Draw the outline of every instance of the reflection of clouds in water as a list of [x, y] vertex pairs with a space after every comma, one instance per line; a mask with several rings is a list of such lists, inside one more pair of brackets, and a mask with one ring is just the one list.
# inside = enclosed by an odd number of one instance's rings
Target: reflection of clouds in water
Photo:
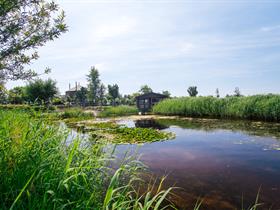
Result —
[[[151, 172], [159, 176], [168, 174], [168, 183], [171, 187], [175, 182], [178, 187], [184, 187], [186, 190], [180, 194], [183, 198], [179, 201], [182, 202], [181, 206], [194, 204], [198, 196], [204, 196], [206, 204], [217, 209], [231, 209], [230, 205], [234, 206], [240, 202], [242, 193], [247, 196], [243, 198], [250, 202], [254, 200], [259, 186], [262, 185], [262, 198], [266, 203], [273, 202], [280, 206], [280, 202], [275, 192], [275, 189], [280, 189], [280, 169], [279, 165], [280, 159], [280, 152], [270, 150], [280, 148], [280, 142], [270, 137], [258, 136], [251, 135], [245, 132], [217, 129], [209, 131], [193, 128], [185, 128], [171, 125], [165, 130], [176, 133], [176, 138], [168, 141], [149, 143], [145, 144], [141, 147], [134, 145], [121, 145], [117, 146], [115, 155], [120, 159], [124, 158], [124, 154], [129, 150], [129, 154], [142, 154], [141, 160], [150, 168]], [[121, 121], [122, 123], [133, 127], [133, 121]], [[75, 132], [70, 135], [75, 137]], [[107, 147], [112, 149], [112, 145]], [[188, 206], [189, 209], [194, 206]], [[274, 190], [272, 193], [272, 186]]]

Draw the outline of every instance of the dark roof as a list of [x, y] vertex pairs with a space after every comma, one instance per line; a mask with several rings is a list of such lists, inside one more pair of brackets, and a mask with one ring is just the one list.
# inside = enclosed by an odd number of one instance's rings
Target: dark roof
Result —
[[148, 93], [140, 95], [136, 97], [137, 99], [142, 98], [148, 98], [152, 97], [159, 98], [167, 98], [167, 96], [162, 94], [151, 92], [152, 93]]

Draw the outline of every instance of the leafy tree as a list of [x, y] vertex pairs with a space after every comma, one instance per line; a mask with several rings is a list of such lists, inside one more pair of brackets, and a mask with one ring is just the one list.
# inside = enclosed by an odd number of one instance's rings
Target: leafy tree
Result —
[[4, 82], [0, 80], [0, 103], [6, 103], [6, 91]]
[[170, 92], [166, 90], [167, 91], [162, 91], [162, 94], [168, 97], [171, 97], [171, 93]]
[[240, 91], [238, 87], [236, 87], [234, 91], [234, 96], [238, 97], [242, 96]]
[[118, 85], [116, 84], [112, 85], [108, 85], [108, 93], [109, 97], [112, 101], [112, 105], [115, 106], [116, 104], [116, 99], [120, 96], [119, 89]]
[[87, 95], [88, 92], [86, 88], [84, 87], [80, 87], [82, 88], [78, 91], [77, 91], [75, 96], [76, 102], [83, 106], [84, 106], [86, 105]]
[[189, 95], [189, 96], [194, 97], [196, 97], [198, 93], [197, 88], [196, 86], [190, 86], [187, 91]]
[[106, 96], [106, 88], [104, 84], [101, 84], [98, 90], [97, 96], [98, 94], [98, 99], [99, 103], [101, 106], [106, 104], [106, 100], [104, 99], [106, 99], [105, 94]]
[[29, 82], [29, 83], [26, 87], [26, 97], [29, 102], [42, 104], [46, 104], [50, 103], [53, 98], [58, 92], [58, 90], [56, 86], [56, 82], [54, 80], [50, 79], [43, 81], [45, 80], [40, 79], [36, 79], [36, 80]]
[[145, 85], [141, 86], [141, 87], [139, 91], [141, 94], [145, 94], [153, 92], [152, 87], [151, 89], [148, 85]]
[[59, 37], [62, 33], [68, 31], [64, 21], [65, 16], [63, 11], [59, 11], [59, 7], [56, 3], [43, 0], [0, 0], [0, 66], [1, 78], [6, 80], [9, 79], [13, 80], [22, 79], [28, 79], [36, 75], [36, 72], [32, 70], [26, 70], [24, 66], [31, 63], [32, 60], [38, 59], [38, 54], [36, 50], [38, 47], [42, 46], [49, 41]]
[[219, 89], [217, 88], [215, 92], [216, 92], [216, 97], [219, 98], [220, 96]]
[[101, 82], [99, 78], [99, 73], [98, 68], [97, 70], [94, 66], [92, 67], [91, 67], [89, 75], [87, 75], [88, 85], [88, 99], [91, 105], [96, 105], [98, 101], [98, 94], [100, 86], [100, 82]]
[[16, 104], [23, 104], [26, 98], [25, 91], [25, 87], [21, 87], [19, 86], [17, 87], [12, 88], [14, 89], [9, 90], [8, 95], [8, 99], [9, 103]]

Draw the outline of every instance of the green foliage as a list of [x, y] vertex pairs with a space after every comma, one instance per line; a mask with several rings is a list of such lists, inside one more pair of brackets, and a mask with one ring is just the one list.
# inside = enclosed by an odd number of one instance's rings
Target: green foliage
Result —
[[206, 117], [223, 118], [244, 119], [248, 119], [270, 121], [280, 121], [280, 95], [268, 94], [270, 95], [259, 95], [244, 97], [228, 97], [224, 98], [204, 97], [186, 97], [170, 99], [165, 100], [161, 102], [154, 106], [153, 112], [159, 114], [172, 115], [176, 115], [192, 117]]
[[100, 106], [106, 105], [106, 96], [105, 98], [106, 94], [106, 88], [104, 84], [101, 84], [98, 90], [97, 97], [98, 95], [98, 102]]
[[50, 103], [53, 98], [58, 92], [58, 90], [56, 86], [56, 82], [54, 80], [50, 79], [43, 81], [45, 80], [40, 79], [36, 79], [36, 80], [29, 82], [29, 84], [25, 87], [26, 95], [26, 100], [33, 103], [46, 104]]
[[3, 80], [2, 82], [0, 77], [0, 105], [1, 103], [5, 103], [6, 101], [7, 96], [6, 95], [6, 90], [4, 84]]
[[34, 71], [25, 69], [25, 65], [30, 64], [32, 60], [34, 60], [38, 58], [37, 48], [44, 45], [45, 43], [58, 37], [67, 30], [67, 28], [64, 22], [64, 11], [59, 12], [58, 4], [44, 0], [0, 0], [0, 23], [1, 27], [0, 34], [0, 78], [5, 80], [10, 79], [14, 80], [21, 79], [28, 79], [36, 75], [37, 75]]
[[123, 105], [133, 106], [134, 105], [135, 107], [136, 103], [136, 97], [140, 95], [139, 93], [135, 93], [128, 95], [124, 95], [124, 96], [120, 98], [120, 103]]
[[81, 88], [81, 89], [76, 92], [75, 98], [77, 103], [83, 106], [85, 106], [87, 98], [87, 94], [88, 92], [86, 88], [82, 87]]
[[129, 161], [125, 160], [118, 170], [115, 171], [108, 167], [112, 154], [104, 152], [104, 148], [102, 144], [93, 144], [86, 147], [80, 145], [80, 140], [77, 139], [66, 143], [68, 133], [54, 126], [47, 125], [39, 114], [35, 115], [31, 115], [27, 112], [19, 110], [0, 110], [0, 195], [1, 209], [66, 209], [131, 209], [135, 210], [150, 209], [162, 209], [166, 207], [162, 204], [171, 189], [165, 190], [159, 189], [154, 196], [149, 191], [141, 195], [134, 187], [140, 185], [139, 173], [144, 167], [139, 161]]
[[13, 89], [9, 90], [8, 95], [8, 99], [9, 103], [14, 104], [23, 104], [26, 99], [26, 94], [25, 87], [14, 87]]
[[112, 101], [112, 105], [115, 106], [116, 104], [116, 100], [119, 96], [120, 98], [119, 88], [117, 84], [113, 84], [115, 85], [108, 85], [108, 93], [109, 99], [113, 100]]
[[170, 92], [166, 90], [167, 91], [162, 91], [162, 94], [168, 97], [169, 99], [171, 97], [171, 93]]
[[109, 117], [124, 116], [133, 115], [138, 113], [138, 109], [136, 107], [132, 106], [121, 105], [123, 106], [109, 107], [104, 107], [104, 110], [99, 113], [98, 116], [101, 117]]
[[147, 85], [143, 85], [143, 87], [142, 85], [139, 91], [141, 94], [145, 94], [153, 92], [152, 88]]
[[238, 97], [242, 96], [240, 91], [238, 87], [236, 87], [234, 91], [234, 96]]
[[97, 105], [98, 99], [98, 92], [100, 87], [100, 83], [101, 83], [99, 76], [100, 77], [98, 69], [97, 70], [94, 66], [92, 67], [91, 67], [89, 75], [87, 75], [88, 85], [88, 99], [89, 103], [93, 105]]
[[196, 97], [198, 93], [197, 88], [196, 86], [190, 86], [187, 91], [190, 97]]
[[170, 139], [174, 138], [174, 135], [171, 133], [164, 132], [150, 128], [133, 128], [123, 127], [119, 127], [119, 128], [111, 130], [110, 129], [110, 133], [115, 134], [116, 134], [113, 139], [113, 143], [145, 143], [158, 141]]
[[70, 118], [81, 119], [91, 119], [93, 118], [93, 114], [89, 112], [85, 112], [85, 111], [79, 108], [70, 108], [68, 109], [67, 109], [59, 113], [58, 116], [61, 119], [66, 119]]

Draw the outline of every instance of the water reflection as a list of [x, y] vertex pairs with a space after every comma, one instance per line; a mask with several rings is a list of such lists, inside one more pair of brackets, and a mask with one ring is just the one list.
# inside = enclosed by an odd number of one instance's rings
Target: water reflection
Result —
[[134, 121], [135, 127], [146, 128], [151, 128], [161, 130], [169, 128], [169, 126], [161, 123], [153, 119], [144, 119], [142, 120], [136, 120]]
[[[203, 209], [241, 209], [242, 203], [247, 206], [253, 203], [261, 186], [260, 198], [260, 202], [266, 203], [258, 209], [280, 209], [280, 151], [277, 149], [280, 148], [279, 133], [279, 124], [263, 123], [244, 121], [204, 120], [199, 119], [191, 120], [170, 120], [162, 119], [155, 122], [168, 128], [164, 130], [176, 133], [176, 137], [173, 141], [157, 142], [143, 145], [139, 150], [142, 155], [141, 159], [150, 169], [153, 174], [159, 176], [168, 174], [167, 186], [172, 186], [175, 184], [182, 189], [176, 191], [177, 196], [173, 198], [179, 209], [192, 209], [198, 197], [204, 197]], [[121, 145], [117, 147], [117, 153], [122, 154], [126, 151], [133, 151], [139, 148], [135, 145]]]

